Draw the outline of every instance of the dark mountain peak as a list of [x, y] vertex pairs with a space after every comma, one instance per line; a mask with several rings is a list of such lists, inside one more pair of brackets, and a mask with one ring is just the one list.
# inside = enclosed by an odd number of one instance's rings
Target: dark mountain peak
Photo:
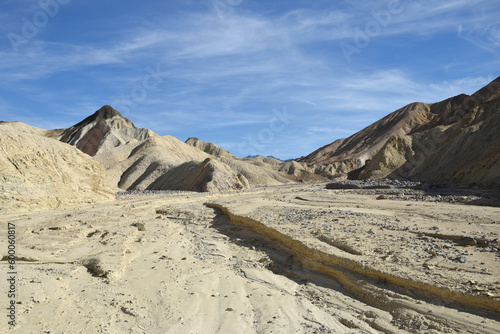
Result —
[[118, 116], [127, 122], [131, 127], [135, 128], [134, 124], [129, 120], [112, 107], [108, 105], [105, 105], [102, 107], [93, 114], [89, 116], [82, 121], [72, 127], [73, 128], [79, 128], [92, 123], [98, 123], [102, 121], [105, 121], [114, 117]]
[[105, 105], [102, 107], [94, 113], [95, 118], [98, 119], [109, 119], [114, 117], [117, 116], [123, 117], [119, 112], [112, 107], [108, 105]]
[[[130, 128], [137, 129], [131, 121], [124, 117], [116, 110], [109, 105], [105, 105], [98, 110], [93, 114], [89, 116], [77, 124], [63, 131], [57, 139], [61, 141], [75, 146], [83, 152], [89, 155], [94, 156], [104, 140], [110, 132], [112, 128], [119, 129], [124, 126]], [[114, 118], [119, 121], [116, 123]], [[119, 139], [118, 141], [124, 141]]]

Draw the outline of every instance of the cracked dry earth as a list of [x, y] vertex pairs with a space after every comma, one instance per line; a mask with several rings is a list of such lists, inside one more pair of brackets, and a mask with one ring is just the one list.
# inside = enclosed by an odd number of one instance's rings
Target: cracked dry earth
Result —
[[[322, 184], [258, 188], [240, 192], [213, 194], [185, 193], [124, 197], [113, 202], [81, 206], [60, 210], [3, 214], [0, 220], [16, 224], [18, 285], [17, 326], [9, 329], [5, 320], [0, 323], [0, 332], [24, 333], [364, 333], [498, 333], [500, 329], [500, 265], [498, 237], [500, 222], [500, 208], [471, 206], [460, 204], [391, 200], [376, 200], [377, 194], [366, 195], [352, 190], [326, 190]], [[6, 281], [1, 279], [0, 290], [7, 291]], [[6, 227], [0, 237], [6, 241]]]

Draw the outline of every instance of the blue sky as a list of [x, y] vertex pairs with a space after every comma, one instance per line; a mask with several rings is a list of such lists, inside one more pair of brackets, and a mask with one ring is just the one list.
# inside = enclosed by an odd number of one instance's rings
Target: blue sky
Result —
[[431, 103], [462, 93], [470, 94], [500, 75], [500, 5], [499, 1], [431, 0], [338, 1], [315, 0], [305, 1], [209, 0], [147, 1], [5, 0], [0, 4], [0, 120], [12, 121], [16, 120], [47, 129], [70, 127], [106, 104], [110, 104], [140, 127], [147, 127], [163, 135], [172, 135], [182, 140], [192, 136], [215, 143], [237, 155], [261, 154], [287, 158], [299, 157], [339, 138], [347, 137], [398, 108], [415, 101]]

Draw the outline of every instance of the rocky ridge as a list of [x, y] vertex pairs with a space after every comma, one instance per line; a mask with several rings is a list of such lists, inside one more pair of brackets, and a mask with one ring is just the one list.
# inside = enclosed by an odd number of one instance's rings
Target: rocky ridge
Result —
[[442, 120], [436, 124], [443, 124], [409, 134], [393, 136], [366, 166], [360, 174], [360, 178], [378, 178], [385, 177], [410, 179], [422, 181], [448, 182], [453, 183], [490, 182], [500, 181], [500, 124], [500, 78], [497, 79], [459, 104], [448, 104], [441, 116]]
[[306, 164], [310, 171], [331, 178], [370, 179], [385, 178], [408, 179], [425, 181], [461, 183], [480, 182], [494, 182], [500, 180], [500, 139], [497, 134], [500, 130], [500, 111], [499, 107], [500, 89], [500, 77], [470, 96], [462, 94], [434, 104], [412, 103], [392, 113], [348, 138], [335, 141], [298, 160]]
[[187, 144], [197, 148], [204, 152], [214, 156], [230, 158], [237, 158], [229, 152], [212, 143], [205, 142], [199, 139], [194, 137], [190, 137], [184, 142]]

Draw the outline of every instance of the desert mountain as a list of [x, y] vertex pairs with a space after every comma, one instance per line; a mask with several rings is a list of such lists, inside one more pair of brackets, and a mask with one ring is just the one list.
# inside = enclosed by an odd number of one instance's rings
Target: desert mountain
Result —
[[363, 166], [367, 160], [371, 159], [373, 155], [379, 151], [388, 139], [395, 135], [402, 135], [407, 134], [429, 122], [436, 117], [435, 111], [431, 107], [431, 105], [422, 103], [412, 103], [392, 113], [346, 139], [340, 139], [313, 152], [307, 156], [298, 160], [300, 162], [305, 162], [310, 166], [314, 165], [324, 166], [331, 174], [346, 173]]
[[190, 137], [184, 142], [187, 144], [197, 148], [204, 152], [214, 156], [230, 158], [237, 158], [229, 152], [212, 143], [206, 142], [194, 137]]
[[500, 77], [471, 96], [462, 94], [437, 103], [412, 103], [392, 113], [348, 138], [338, 140], [296, 161], [281, 162], [270, 157], [256, 157], [252, 159], [240, 159], [213, 144], [192, 137], [184, 143], [171, 136], [160, 136], [148, 129], [140, 129], [110, 106], [105, 106], [69, 129], [43, 130], [18, 122], [0, 122], [0, 208], [6, 210], [21, 208], [51, 208], [84, 201], [98, 201], [112, 198], [115, 191], [126, 190], [173, 190], [214, 191], [237, 190], [259, 185], [277, 185], [291, 182], [320, 180], [325, 177], [370, 179], [387, 177], [391, 178], [454, 183], [489, 182], [500, 182]]
[[364, 178], [377, 178], [386, 177], [443, 182], [461, 183], [484, 182], [500, 182], [500, 77], [471, 96], [460, 97], [460, 103], [441, 105], [439, 119], [422, 130], [406, 135], [393, 136], [365, 167], [360, 176]]
[[102, 201], [114, 198], [114, 191], [106, 181], [106, 176], [104, 167], [87, 155], [72, 147], [50, 138], [45, 137], [51, 135], [51, 131], [35, 128], [19, 122], [2, 122], [0, 128], [0, 210], [34, 209], [53, 208], [73, 203]]
[[110, 164], [105, 160], [110, 158], [110, 154], [96, 156], [97, 160], [103, 162], [110, 172], [119, 177], [114, 181], [121, 190], [182, 190], [205, 191], [218, 191], [248, 188], [248, 183], [243, 176], [220, 163], [204, 152], [196, 148], [186, 144], [171, 136], [149, 138], [137, 144], [130, 145], [130, 151], [127, 158], [115, 164]]
[[108, 151], [113, 148], [130, 142], [141, 141], [157, 134], [148, 129], [138, 129], [131, 121], [124, 117], [117, 111], [107, 105], [99, 109], [92, 115], [75, 125], [67, 129], [59, 135], [58, 139], [63, 142], [75, 146], [83, 152], [91, 156], [95, 155], [101, 151]]
[[[124, 160], [117, 162], [115, 155], [125, 156], [121, 150], [103, 155], [97, 155], [95, 158], [106, 166], [111, 174], [118, 176], [117, 184], [120, 189], [127, 190], [189, 190], [218, 191], [247, 188], [251, 185], [277, 185], [291, 182], [292, 178], [276, 171], [269, 166], [256, 164], [222, 156], [216, 156], [206, 153], [171, 136], [150, 137], [143, 142], [126, 145], [122, 149], [129, 147], [130, 152]], [[194, 184], [193, 180], [200, 180]], [[110, 159], [115, 161], [109, 163]]]
[[[322, 173], [326, 176], [351, 172], [367, 165], [363, 172], [359, 171], [352, 173], [351, 177], [376, 178], [389, 176], [393, 177], [427, 179], [427, 181], [442, 180], [458, 182], [467, 182], [475, 177], [464, 177], [469, 172], [481, 170], [476, 176], [484, 181], [495, 179], [496, 173], [491, 174], [488, 170], [497, 164], [500, 147], [497, 143], [498, 135], [494, 135], [500, 128], [498, 105], [500, 77], [471, 96], [462, 94], [437, 103], [429, 104], [416, 102], [399, 109], [348, 138], [335, 141], [298, 160], [307, 164], [310, 169], [317, 173]], [[415, 161], [415, 157], [422, 157], [422, 161], [409, 163], [408, 159]], [[481, 163], [484, 158], [488, 163]], [[474, 137], [474, 141], [467, 139]]]
[[254, 159], [258, 157], [266, 158], [270, 158], [279, 162], [283, 162], [287, 160], [283, 160], [278, 158], [271, 155], [266, 156], [264, 157], [265, 156], [255, 155], [249, 155], [244, 158], [246, 159]]
[[252, 161], [257, 164], [266, 164], [277, 167], [279, 168], [279, 167], [282, 163], [282, 162], [274, 158], [267, 156], [261, 156], [257, 155], [255, 156], [248, 156], [243, 159], [246, 161]]
[[251, 184], [262, 185], [276, 185], [280, 183], [286, 183], [291, 180], [300, 181], [316, 181], [322, 178], [311, 173], [305, 163], [298, 163], [294, 161], [283, 162], [271, 156], [267, 157], [256, 155], [240, 159], [223, 149], [212, 143], [208, 143], [196, 138], [189, 138], [186, 143], [198, 148], [207, 153], [216, 157], [234, 169], [238, 170], [249, 179]]
[[109, 106], [104, 106], [95, 113], [77, 124], [64, 131], [58, 138], [92, 156], [106, 168], [108, 182], [115, 186], [116, 190], [181, 190], [204, 191], [221, 191], [247, 188], [251, 185], [276, 185], [293, 182], [295, 178], [280, 172], [270, 164], [240, 159], [211, 143], [207, 143], [195, 138], [190, 138], [184, 143], [171, 136], [160, 136], [148, 129], [137, 129], [131, 121]]

